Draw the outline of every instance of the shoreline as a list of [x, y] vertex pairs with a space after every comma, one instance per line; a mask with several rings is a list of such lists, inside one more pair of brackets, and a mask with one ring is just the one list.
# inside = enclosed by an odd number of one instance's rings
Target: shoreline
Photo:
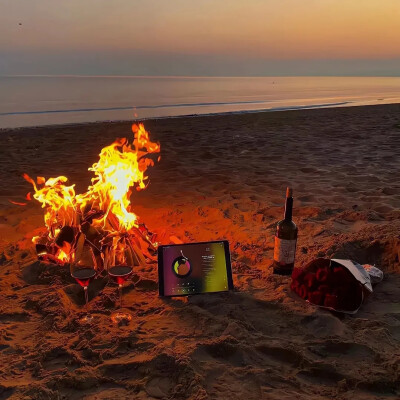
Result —
[[60, 127], [87, 126], [106, 124], [116, 124], [135, 123], [139, 122], [164, 120], [193, 118], [214, 117], [236, 115], [256, 114], [263, 113], [278, 113], [296, 111], [328, 109], [354, 108], [387, 106], [394, 105], [399, 105], [400, 101], [394, 101], [396, 102], [367, 104], [351, 104], [351, 101], [334, 103], [310, 105], [308, 106], [298, 106], [278, 107], [270, 109], [246, 110], [221, 112], [198, 114], [187, 114], [172, 116], [149, 117], [133, 119], [109, 120], [105, 120], [81, 122], [66, 123], [42, 125], [37, 125], [16, 127], [0, 128], [0, 134], [6, 131], [11, 131], [29, 129], [45, 129], [55, 127]]

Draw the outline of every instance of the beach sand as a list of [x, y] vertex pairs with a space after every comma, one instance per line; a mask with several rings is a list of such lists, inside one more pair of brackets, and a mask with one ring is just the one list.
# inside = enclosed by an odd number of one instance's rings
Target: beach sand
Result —
[[[21, 202], [32, 187], [20, 177], [25, 172], [32, 176], [67, 176], [80, 192], [86, 189], [92, 176], [86, 169], [96, 161], [101, 148], [119, 137], [131, 136], [130, 123], [103, 123], [0, 130], [0, 399], [113, 399], [150, 398], [173, 399], [351, 399], [400, 398], [400, 105], [375, 106], [151, 120], [144, 122], [153, 139], [161, 142], [161, 161], [147, 171], [151, 182], [147, 189], [132, 196], [135, 211], [151, 230], [167, 241], [172, 234], [184, 241], [228, 239], [231, 246], [235, 292], [194, 296], [187, 299], [164, 299], [158, 297], [156, 264], [139, 268], [125, 288], [124, 303], [134, 316], [129, 326], [114, 327], [109, 318], [117, 298], [116, 286], [105, 279], [94, 281], [90, 288], [90, 308], [97, 319], [90, 328], [78, 324], [84, 301], [83, 290], [70, 278], [68, 269], [38, 263], [30, 239], [43, 228], [43, 211], [38, 203], [30, 202], [24, 207], [9, 204], [8, 199]], [[301, 267], [316, 257], [350, 258], [361, 263], [374, 263], [385, 272], [385, 277], [355, 316], [336, 315], [305, 303], [289, 290], [290, 278], [271, 275], [275, 223], [282, 217], [286, 185], [294, 187], [294, 219], [299, 228], [296, 264]]]

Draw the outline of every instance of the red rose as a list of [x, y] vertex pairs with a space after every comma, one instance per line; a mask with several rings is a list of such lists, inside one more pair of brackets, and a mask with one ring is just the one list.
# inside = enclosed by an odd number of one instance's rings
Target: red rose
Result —
[[329, 271], [327, 267], [325, 267], [317, 270], [316, 275], [316, 279], [320, 282], [327, 282], [329, 274]]
[[312, 303], [316, 305], [323, 305], [323, 303], [324, 295], [319, 291], [315, 291], [308, 294], [308, 300]]
[[322, 293], [324, 295], [328, 294], [331, 291], [329, 286], [327, 285], [321, 285], [318, 287], [318, 291]]
[[310, 289], [314, 289], [316, 288], [318, 283], [316, 279], [316, 274], [314, 273], [309, 273], [305, 275], [304, 280], [304, 284]]
[[307, 289], [305, 285], [302, 285], [298, 287], [298, 292], [297, 292], [300, 297], [304, 299], [307, 299], [308, 295], [308, 293]]
[[335, 267], [333, 270], [333, 282], [336, 284], [340, 285], [344, 285], [352, 282], [354, 279], [352, 276], [345, 268], [341, 267]]

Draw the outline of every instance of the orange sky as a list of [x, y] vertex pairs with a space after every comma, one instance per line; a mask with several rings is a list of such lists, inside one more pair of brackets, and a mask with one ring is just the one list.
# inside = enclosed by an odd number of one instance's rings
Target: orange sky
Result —
[[0, 74], [87, 74], [214, 75], [323, 74], [378, 75], [392, 76], [400, 74], [400, 0], [129, 0], [0, 0]]
[[201, 0], [197, 1], [183, 0], [135, 0], [71, 0], [65, 1], [43, 0], [2, 0], [0, 7], [0, 49], [57, 49], [62, 48], [72, 50], [144, 49], [156, 52], [174, 51], [194, 54], [214, 53], [235, 55], [239, 53], [265, 58], [278, 59], [331, 58], [395, 58], [400, 56], [400, 0]]

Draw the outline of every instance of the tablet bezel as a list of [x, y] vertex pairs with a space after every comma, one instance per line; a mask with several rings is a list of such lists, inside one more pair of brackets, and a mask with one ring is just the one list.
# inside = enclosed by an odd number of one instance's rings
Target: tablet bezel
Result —
[[224, 293], [234, 289], [232, 275], [231, 259], [229, 247], [229, 241], [225, 240], [215, 240], [213, 241], [208, 241], [187, 243], [177, 244], [160, 245], [158, 248], [158, 267], [159, 289], [159, 296], [166, 297], [179, 297], [188, 296], [188, 294], [180, 294], [168, 295], [164, 294], [164, 277], [163, 270], [164, 266], [163, 261], [163, 251], [164, 247], [183, 247], [189, 245], [200, 245], [218, 243], [223, 243], [226, 263], [226, 268], [228, 283], [228, 290], [217, 291], [209, 292], [197, 292], [190, 294], [190, 296], [194, 295], [214, 293]]

